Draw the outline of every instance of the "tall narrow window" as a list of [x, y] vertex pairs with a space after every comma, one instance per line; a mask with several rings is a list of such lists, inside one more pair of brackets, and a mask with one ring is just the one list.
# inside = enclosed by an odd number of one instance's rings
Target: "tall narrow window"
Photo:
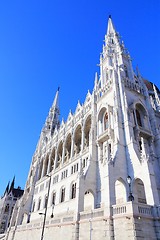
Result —
[[7, 204], [5, 208], [5, 213], [9, 212], [9, 204]]
[[35, 208], [35, 202], [34, 200], [32, 208], [32, 212], [34, 212]]
[[137, 124], [142, 127], [141, 117], [139, 112], [136, 108], [136, 112]]
[[38, 180], [40, 180], [42, 174], [43, 162], [42, 160], [40, 164], [39, 173]]
[[47, 194], [45, 197], [44, 208], [47, 208], [48, 198]]
[[65, 200], [65, 188], [62, 188], [61, 193], [61, 195], [60, 202], [64, 202]]
[[74, 199], [76, 196], [76, 183], [73, 183], [72, 186], [71, 195], [71, 199]]
[[104, 129], [105, 131], [108, 127], [108, 113], [105, 113], [104, 118]]
[[41, 198], [39, 198], [37, 210], [40, 210], [41, 204]]
[[139, 144], [140, 151], [142, 151], [142, 141], [140, 139]]
[[55, 205], [56, 196], [56, 192], [53, 192], [52, 199], [52, 205]]

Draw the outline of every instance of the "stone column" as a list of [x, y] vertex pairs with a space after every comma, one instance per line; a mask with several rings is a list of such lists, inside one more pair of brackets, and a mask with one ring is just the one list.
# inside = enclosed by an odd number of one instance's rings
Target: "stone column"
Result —
[[47, 170], [47, 175], [50, 171], [50, 168], [52, 172], [51, 165], [51, 155], [50, 153], [49, 158]]
[[81, 135], [81, 153], [83, 151], [84, 147], [84, 125], [82, 123], [82, 128], [81, 132], [82, 130]]
[[65, 142], [63, 140], [63, 144], [62, 155], [62, 161], [61, 163], [63, 166], [65, 154]]
[[55, 155], [54, 168], [55, 171], [57, 163], [58, 155], [58, 150], [56, 146]]
[[71, 155], [70, 160], [74, 155], [74, 136], [72, 132], [71, 141]]
[[43, 160], [43, 165], [41, 174], [41, 178], [44, 176], [45, 164], [44, 158]]

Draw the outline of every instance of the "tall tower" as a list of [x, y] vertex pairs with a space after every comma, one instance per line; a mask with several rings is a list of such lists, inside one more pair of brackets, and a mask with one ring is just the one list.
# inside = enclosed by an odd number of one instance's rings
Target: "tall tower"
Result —
[[[145, 212], [144, 208], [150, 209], [145, 203], [153, 206], [159, 204], [160, 195], [159, 193], [160, 175], [159, 146], [160, 148], [158, 124], [159, 126], [159, 117], [157, 118], [157, 112], [154, 112], [149, 97], [149, 93], [142, 77], [134, 72], [132, 65], [130, 56], [114, 27], [111, 17], [109, 17], [107, 33], [105, 37], [105, 43], [100, 60], [100, 71], [99, 84], [96, 80], [95, 93], [97, 100], [97, 124], [98, 164], [100, 177], [97, 182], [98, 186], [102, 189], [98, 193], [98, 197], [103, 205], [105, 214], [113, 217], [115, 228], [114, 233], [115, 239], [129, 239], [128, 234], [121, 231], [121, 220], [127, 225], [126, 216], [123, 219], [123, 215], [129, 213], [134, 224], [138, 224], [136, 216], [144, 211], [146, 215], [148, 210]], [[149, 237], [151, 238], [157, 236], [152, 227]], [[134, 239], [134, 225], [132, 225], [132, 230], [130, 231], [131, 239]], [[148, 216], [143, 218], [143, 223], [148, 224]], [[155, 101], [158, 103], [159, 96], [155, 93]], [[127, 209], [130, 203], [132, 210], [130, 213]], [[147, 238], [147, 234], [143, 233], [145, 237]], [[128, 201], [128, 205], [123, 204]], [[126, 229], [127, 233], [130, 230]], [[135, 231], [139, 231], [137, 228]]]
[[[47, 158], [47, 162], [46, 163], [42, 157], [42, 156], [46, 150], [47, 144], [49, 144], [54, 133], [54, 132], [58, 130], [60, 125], [59, 118], [60, 111], [59, 108], [59, 86], [53, 102], [53, 103], [50, 109], [44, 125], [40, 134], [40, 136], [34, 155], [33, 155], [31, 164], [24, 192], [23, 197], [18, 204], [19, 204], [19, 207], [17, 212], [15, 209], [15, 215], [17, 215], [16, 225], [17, 224], [21, 224], [24, 222], [30, 222], [31, 210], [32, 210], [33, 198], [35, 190], [35, 185], [38, 179], [42, 178], [41, 177], [46, 175], [49, 170], [52, 166], [47, 164], [51, 164]], [[15, 224], [15, 220], [13, 219], [11, 224]]]

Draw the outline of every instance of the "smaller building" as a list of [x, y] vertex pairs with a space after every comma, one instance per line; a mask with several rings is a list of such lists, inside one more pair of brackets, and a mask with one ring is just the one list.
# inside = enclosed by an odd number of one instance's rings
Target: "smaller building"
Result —
[[22, 196], [24, 191], [18, 186], [18, 188], [16, 188], [14, 187], [15, 183], [15, 177], [14, 177], [11, 184], [11, 186], [9, 182], [4, 193], [0, 200], [0, 234], [4, 233], [7, 229], [10, 223], [10, 220], [12, 215], [13, 209], [17, 200]]

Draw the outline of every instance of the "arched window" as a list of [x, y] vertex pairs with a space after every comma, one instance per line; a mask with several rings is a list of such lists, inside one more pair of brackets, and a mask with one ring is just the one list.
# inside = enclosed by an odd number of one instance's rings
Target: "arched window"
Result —
[[92, 190], [88, 190], [85, 192], [84, 199], [84, 210], [90, 210], [94, 209], [94, 196], [92, 192], [90, 191]]
[[106, 128], [106, 124], [108, 116], [106, 114], [106, 110], [107, 110], [104, 106], [100, 111], [98, 115], [98, 135], [101, 135], [104, 131]]
[[61, 203], [65, 201], [65, 188], [62, 188], [61, 191], [60, 201]]
[[37, 210], [40, 210], [41, 204], [41, 198], [39, 198]]
[[146, 204], [147, 202], [146, 203], [146, 198], [144, 184], [142, 180], [138, 178], [138, 179], [135, 180], [134, 187], [134, 191], [135, 199], [137, 202]]
[[71, 199], [77, 198], [76, 197], [76, 183], [74, 183], [72, 184], [71, 195]]
[[126, 187], [124, 182], [121, 178], [119, 179], [115, 182], [115, 200], [116, 204], [120, 204], [126, 202]]
[[137, 124], [142, 127], [141, 116], [140, 117], [140, 113], [136, 108], [136, 112]]

